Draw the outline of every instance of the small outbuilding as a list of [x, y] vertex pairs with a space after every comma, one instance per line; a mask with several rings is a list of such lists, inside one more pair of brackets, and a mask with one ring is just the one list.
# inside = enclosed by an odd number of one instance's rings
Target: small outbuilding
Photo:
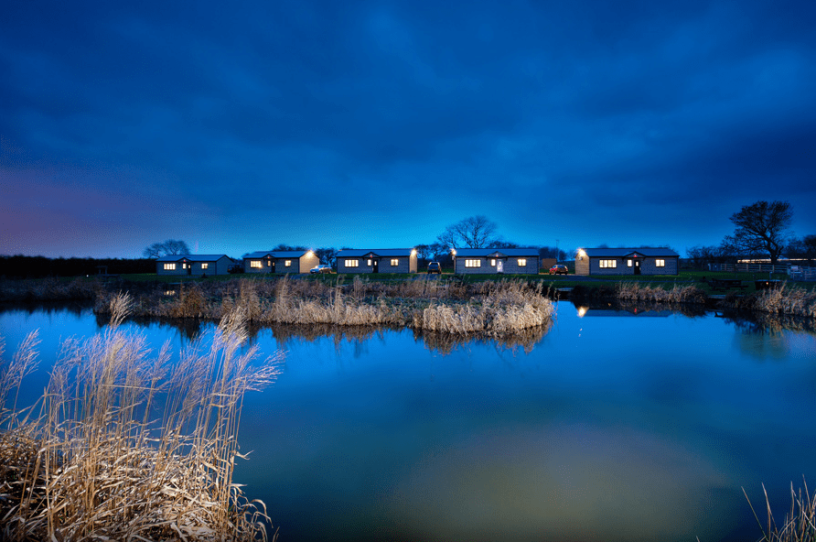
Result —
[[407, 249], [344, 249], [339, 251], [336, 256], [338, 273], [417, 273], [417, 253], [415, 249]]
[[182, 275], [227, 275], [229, 269], [233, 264], [233, 260], [228, 256], [224, 254], [218, 254], [214, 255], [169, 255], [160, 257], [156, 261], [157, 266], [156, 275], [173, 275], [177, 276]]
[[454, 265], [454, 272], [458, 274], [539, 274], [540, 266], [540, 258], [538, 249], [534, 248], [480, 249], [461, 248], [452, 250]]
[[679, 268], [679, 255], [671, 249], [665, 248], [587, 248], [577, 250], [575, 265], [575, 274], [587, 276], [592, 275], [677, 275]]
[[317, 255], [311, 250], [303, 250], [299, 251], [266, 251], [254, 252], [249, 254], [243, 258], [245, 274], [262, 274], [310, 273], [309, 270], [319, 265], [320, 261]]

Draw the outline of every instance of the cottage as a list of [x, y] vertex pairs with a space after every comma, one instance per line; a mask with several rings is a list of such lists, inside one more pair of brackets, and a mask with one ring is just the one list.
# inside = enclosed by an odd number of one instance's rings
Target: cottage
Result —
[[338, 273], [417, 273], [417, 254], [415, 249], [345, 249], [339, 251], [336, 256]]
[[169, 255], [160, 257], [156, 261], [157, 266], [156, 275], [227, 275], [229, 269], [233, 264], [233, 260], [228, 256], [224, 254], [218, 254], [216, 255]]
[[474, 249], [462, 248], [452, 250], [454, 262], [454, 272], [458, 274], [538, 274], [540, 269], [540, 259], [538, 249], [534, 248], [494, 249]]
[[261, 273], [283, 274], [288, 273], [308, 273], [312, 268], [317, 266], [320, 262], [316, 254], [311, 250], [301, 250], [299, 251], [268, 251], [254, 252], [248, 255], [243, 258], [245, 273], [252, 273], [256, 274]]
[[671, 249], [665, 248], [590, 248], [578, 250], [575, 263], [575, 275], [677, 275], [679, 267], [679, 255]]

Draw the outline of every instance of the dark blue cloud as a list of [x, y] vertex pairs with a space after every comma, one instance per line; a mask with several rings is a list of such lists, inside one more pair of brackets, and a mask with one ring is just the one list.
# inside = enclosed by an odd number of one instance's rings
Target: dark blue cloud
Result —
[[0, 170], [4, 183], [26, 183], [38, 198], [49, 198], [42, 186], [62, 196], [43, 206], [18, 186], [2, 204], [16, 216], [39, 217], [42, 207], [60, 208], [60, 231], [106, 229], [90, 243], [55, 233], [50, 243], [47, 221], [27, 237], [26, 228], [3, 218], [9, 241], [25, 253], [137, 255], [148, 242], [171, 237], [201, 240], [201, 250], [241, 253], [278, 244], [406, 246], [433, 240], [445, 225], [477, 213], [495, 218], [505, 236], [518, 242], [562, 245], [669, 243], [676, 248], [717, 242], [732, 229], [727, 216], [757, 199], [792, 200], [798, 234], [816, 233], [814, 178], [816, 34], [812, 31], [816, 6], [798, 2], [598, 2], [542, 3], [296, 2], [228, 4], [207, 2], [119, 4], [27, 2], [5, 7], [0, 23]]

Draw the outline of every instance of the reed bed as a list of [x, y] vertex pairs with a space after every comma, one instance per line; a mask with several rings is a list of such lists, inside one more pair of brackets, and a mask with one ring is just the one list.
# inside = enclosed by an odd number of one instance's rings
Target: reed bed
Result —
[[624, 302], [655, 303], [663, 303], [680, 304], [691, 303], [704, 304], [708, 298], [702, 290], [692, 285], [680, 286], [675, 285], [673, 288], [667, 290], [659, 287], [653, 287], [635, 282], [629, 283], [621, 283], [618, 288], [618, 298]]
[[[104, 540], [234, 541], [267, 540], [265, 510], [261, 502], [248, 502], [232, 478], [236, 457], [241, 457], [236, 440], [244, 393], [266, 386], [277, 375], [274, 358], [258, 363], [256, 346], [240, 353], [246, 339], [245, 316], [239, 311], [224, 317], [211, 336], [181, 353], [180, 361], [171, 365], [168, 344], [152, 356], [142, 335], [120, 328], [132, 305], [126, 294], [112, 299], [110, 327], [91, 339], [67, 341], [36, 411], [3, 410], [4, 431], [0, 435], [0, 539], [17, 541], [32, 540], [79, 541]], [[5, 369], [5, 374], [25, 375], [36, 361], [36, 335], [26, 342]], [[4, 403], [21, 380], [16, 377], [2, 388]]]
[[805, 482], [803, 487], [796, 491], [791, 483], [791, 502], [790, 507], [780, 526], [775, 521], [767, 491], [763, 484], [767, 518], [765, 524], [761, 521], [748, 496], [743, 488], [744, 493], [762, 534], [761, 542], [816, 542], [816, 495], [810, 496]]
[[816, 318], [816, 292], [789, 286], [783, 283], [780, 287], [762, 291], [748, 296], [738, 296], [730, 293], [721, 304], [722, 307], [743, 310], [747, 310], [809, 318]]
[[[504, 281], [467, 285], [424, 278], [395, 283], [368, 282], [356, 276], [350, 284], [340, 281], [332, 286], [317, 281], [295, 280], [285, 277], [269, 281], [239, 280], [217, 283], [186, 284], [178, 286], [178, 291], [157, 290], [139, 295], [133, 303], [137, 314], [154, 317], [218, 319], [236, 310], [241, 311], [250, 322], [261, 324], [308, 324], [348, 326], [397, 326], [460, 334], [482, 334], [493, 337], [547, 324], [553, 317], [554, 309], [540, 283], [531, 284], [521, 281]], [[95, 310], [99, 315], [108, 311], [113, 294], [103, 293], [98, 296]]]

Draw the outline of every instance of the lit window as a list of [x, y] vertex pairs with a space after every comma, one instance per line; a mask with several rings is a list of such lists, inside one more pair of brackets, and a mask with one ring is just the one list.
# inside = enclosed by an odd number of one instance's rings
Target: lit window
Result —
[[526, 259], [518, 259], [518, 266], [521, 267], [526, 267], [527, 261]]
[[628, 259], [627, 262], [627, 267], [632, 267], [633, 264], [631, 259]]
[[165, 263], [164, 266], [164, 270], [175, 270], [176, 268], [176, 264], [174, 263]]
[[262, 268], [262, 262], [259, 260], [253, 260], [251, 261], [250, 262], [250, 267], [259, 269]]
[[490, 265], [493, 267], [497, 266], [496, 265], [496, 261], [495, 259], [491, 259], [490, 261]]
[[617, 266], [617, 260], [599, 260], [599, 267], [602, 268], [616, 268]]
[[369, 259], [368, 258], [367, 263], [368, 266], [372, 266], [372, 261], [373, 260]]
[[465, 262], [465, 267], [468, 268], [476, 268], [481, 267], [481, 260], [477, 259], [466, 259]]
[[391, 259], [391, 266], [393, 267], [397, 267], [399, 264], [399, 260], [397, 259]]
[[285, 264], [284, 262], [285, 267], [291, 267], [292, 260], [285, 260]]
[[[270, 259], [272, 258], [268, 258], [266, 261], [267, 265], [267, 267], [271, 267], [272, 260]], [[260, 268], [260, 265], [259, 266]]]
[[665, 260], [661, 259], [657, 259], [659, 260], [656, 260], [656, 267], [665, 267]]
[[345, 260], [345, 267], [353, 267], [355, 268], [359, 266], [359, 260], [355, 260]]
[[201, 269], [203, 270], [208, 269], [209, 264], [207, 263], [202, 263], [201, 265]]

